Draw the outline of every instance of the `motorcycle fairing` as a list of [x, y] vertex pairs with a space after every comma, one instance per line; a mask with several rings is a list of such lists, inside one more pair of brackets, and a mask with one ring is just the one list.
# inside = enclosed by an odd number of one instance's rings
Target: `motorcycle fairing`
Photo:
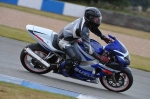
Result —
[[[83, 77], [85, 79], [84, 77], [86, 77], [88, 80], [89, 78], [92, 79], [95, 77], [99, 77], [106, 76], [106, 75], [119, 72], [119, 69], [117, 70], [112, 69], [100, 63], [94, 64], [95, 63], [91, 64], [91, 66], [88, 66], [88, 69], [83, 66], [80, 66], [82, 65], [75, 67], [77, 68], [74, 74], [75, 76], [79, 77]], [[106, 46], [105, 45], [104, 49], [110, 52], [116, 53], [115, 54], [118, 59], [119, 64], [119, 68], [123, 68], [128, 66], [129, 65], [130, 57], [129, 59], [129, 54], [127, 50], [123, 44], [118, 40], [114, 37], [112, 37], [114, 40], [114, 42], [110, 43]], [[98, 48], [98, 52], [100, 50], [101, 52], [103, 47], [97, 47], [96, 45], [100, 43], [95, 43], [95, 46], [93, 43], [93, 47], [94, 49]], [[101, 71], [94, 75], [93, 74], [92, 75], [93, 69], [97, 69], [98, 68], [103, 71]], [[79, 45], [81, 46], [77, 48], [79, 49], [82, 50], [84, 50], [83, 45]], [[93, 40], [91, 40], [91, 42], [96, 42]], [[92, 43], [91, 44], [92, 46]]]
[[[98, 77], [99, 78], [107, 75], [111, 75], [112, 73], [116, 73], [120, 72], [120, 71], [112, 69], [100, 63], [97, 63], [93, 64], [85, 66], [79, 65], [75, 67], [73, 76], [76, 77], [77, 77], [83, 80], [96, 79]], [[100, 71], [95, 73], [96, 68], [97, 69], [101, 70]]]
[[53, 31], [52, 30], [40, 27], [31, 25], [27, 25], [26, 28], [28, 32], [31, 36], [32, 37], [33, 37], [36, 42], [37, 42], [47, 50], [50, 51], [64, 53], [63, 51], [59, 50], [54, 47], [53, 47], [52, 43], [54, 39], [54, 35], [58, 34]]
[[128, 67], [126, 66], [130, 65], [130, 57], [128, 51], [126, 53], [122, 53], [118, 51], [114, 50], [115, 53], [116, 51], [116, 56], [119, 62], [120, 66], [124, 67]]
[[103, 46], [98, 42], [92, 39], [90, 39], [90, 43], [95, 52], [99, 54], [100, 56], [103, 52]]
[[77, 66], [74, 68], [74, 72], [73, 76], [79, 78], [83, 80], [96, 79], [96, 77], [92, 74], [93, 73], [84, 69], [79, 66]]
[[120, 66], [124, 67], [128, 67], [126, 66], [130, 65], [130, 58], [129, 53], [125, 46], [116, 38], [110, 35], [107, 35], [111, 38], [115, 40], [114, 41], [110, 43], [106, 46], [105, 47], [104, 49], [108, 51], [109, 52], [111, 52], [115, 54], [118, 60]]

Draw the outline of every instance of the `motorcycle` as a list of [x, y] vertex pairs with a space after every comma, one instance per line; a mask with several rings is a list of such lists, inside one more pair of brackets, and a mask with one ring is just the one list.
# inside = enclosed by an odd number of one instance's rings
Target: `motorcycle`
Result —
[[[124, 45], [115, 37], [110, 35], [107, 36], [112, 39], [114, 41], [109, 43], [105, 46], [103, 46], [98, 42], [92, 39], [90, 39], [90, 41], [91, 45], [96, 52], [101, 55], [102, 54], [107, 53], [110, 59], [109, 63], [105, 64], [100, 63], [99, 61], [95, 59], [84, 51], [84, 47], [82, 42], [73, 42], [73, 44], [72, 44], [75, 48], [75, 49], [79, 54], [82, 58], [82, 62], [78, 65], [71, 68], [69, 73], [69, 77], [82, 80], [91, 83], [90, 81], [97, 79], [105, 88], [111, 91], [118, 92], [122, 92], [127, 90], [132, 86], [133, 82], [133, 78], [131, 70], [129, 67], [130, 63], [130, 56], [128, 51]], [[65, 60], [70, 58], [59, 48], [58, 43], [59, 41], [57, 33], [52, 30], [36, 26], [31, 25], [27, 25], [26, 28], [29, 34], [37, 43], [27, 45], [22, 51], [20, 55], [20, 60], [25, 69], [33, 73], [40, 74], [44, 74], [53, 71], [53, 73], [63, 74], [62, 69], [60, 65]], [[99, 82], [94, 82], [94, 83], [98, 83]]]

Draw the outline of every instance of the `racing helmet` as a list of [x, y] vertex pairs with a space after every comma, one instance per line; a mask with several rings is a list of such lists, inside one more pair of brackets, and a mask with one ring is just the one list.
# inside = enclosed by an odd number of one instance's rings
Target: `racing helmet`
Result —
[[89, 24], [91, 25], [89, 26], [95, 27], [99, 27], [101, 23], [102, 17], [102, 15], [100, 11], [98, 11], [100, 10], [94, 7], [87, 7], [85, 11], [84, 17], [86, 22]]

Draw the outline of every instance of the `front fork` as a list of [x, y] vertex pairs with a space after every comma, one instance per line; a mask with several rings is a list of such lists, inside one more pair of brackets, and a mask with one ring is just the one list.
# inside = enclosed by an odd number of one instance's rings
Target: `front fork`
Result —
[[114, 83], [117, 83], [116, 76], [115, 78], [115, 73], [112, 74], [112, 79]]

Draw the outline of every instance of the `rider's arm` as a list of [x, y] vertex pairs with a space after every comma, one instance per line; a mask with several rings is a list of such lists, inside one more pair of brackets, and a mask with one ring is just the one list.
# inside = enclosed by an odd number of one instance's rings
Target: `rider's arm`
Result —
[[111, 40], [104, 35], [102, 33], [98, 28], [95, 28], [91, 27], [90, 30], [92, 32], [103, 40], [107, 43], [109, 43]]
[[103, 40], [104, 40], [105, 37], [102, 33], [98, 28], [91, 27], [90, 30], [92, 32]]
[[93, 54], [93, 50], [90, 43], [89, 34], [89, 29], [85, 27], [84, 29], [83, 27], [83, 29], [80, 35], [81, 35], [82, 41], [85, 49], [87, 53], [92, 54]]
[[81, 36], [85, 50], [86, 50], [86, 52], [93, 56], [95, 58], [99, 60], [99, 61], [105, 63], [103, 62], [107, 63], [109, 60], [110, 59], [106, 57], [108, 56], [102, 56], [104, 55], [101, 56], [97, 53], [93, 50], [95, 49], [92, 49], [90, 42], [89, 35], [89, 28], [88, 30], [85, 26], [85, 28], [83, 28], [83, 30], [81, 34]]

